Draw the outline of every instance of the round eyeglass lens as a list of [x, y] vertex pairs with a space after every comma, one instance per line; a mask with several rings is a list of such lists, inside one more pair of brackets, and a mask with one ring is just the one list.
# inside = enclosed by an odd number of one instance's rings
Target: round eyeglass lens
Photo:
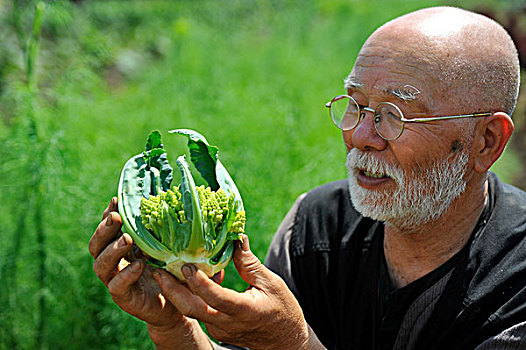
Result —
[[393, 104], [387, 102], [383, 102], [378, 105], [376, 109], [375, 117], [374, 121], [375, 127], [379, 135], [383, 138], [387, 140], [392, 140], [396, 139], [401, 135], [404, 126], [401, 120], [402, 116], [400, 109]]
[[331, 105], [331, 116], [333, 121], [337, 127], [343, 130], [350, 130], [354, 128], [357, 124], [359, 120], [359, 115], [360, 111], [357, 102], [347, 96], [337, 96], [332, 102]]

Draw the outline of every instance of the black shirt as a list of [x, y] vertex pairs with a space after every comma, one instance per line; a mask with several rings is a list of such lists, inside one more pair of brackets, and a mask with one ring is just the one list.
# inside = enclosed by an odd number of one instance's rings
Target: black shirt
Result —
[[490, 200], [470, 240], [462, 250], [439, 268], [405, 287], [397, 290], [391, 285], [383, 254], [383, 228], [381, 223], [361, 216], [351, 207], [346, 180], [326, 185], [308, 193], [298, 206], [292, 223], [288, 260], [281, 265], [290, 264], [289, 284], [295, 292], [308, 322], [323, 343], [330, 349], [412, 349], [428, 348], [469, 349], [504, 330], [526, 319], [526, 193], [502, 183], [492, 174], [489, 180]]

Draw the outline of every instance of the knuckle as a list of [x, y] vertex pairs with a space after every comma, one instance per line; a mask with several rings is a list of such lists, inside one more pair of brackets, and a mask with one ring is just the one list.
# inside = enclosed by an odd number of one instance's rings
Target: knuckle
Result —
[[118, 246], [118, 241], [116, 241], [112, 244], [107, 246], [98, 256], [95, 260], [93, 264], [94, 270], [98, 276], [106, 276], [107, 272], [116, 269], [121, 258], [126, 254], [125, 248], [123, 252]]
[[108, 246], [107, 248], [103, 250], [96, 260], [97, 264], [101, 266], [99, 267], [107, 266], [112, 259], [111, 259], [113, 247], [112, 246]]
[[89, 251], [92, 257], [95, 258], [98, 254], [98, 253], [96, 249], [96, 245], [94, 241], [94, 240], [96, 233], [95, 233], [90, 240], [88, 246]]
[[101, 229], [100, 225], [94, 233], [91, 238], [88, 245], [88, 248], [92, 257], [96, 258], [101, 253], [104, 248], [104, 246], [108, 243], [109, 239], [105, 237], [105, 232]]
[[108, 275], [107, 271], [104, 271], [104, 269], [102, 269], [100, 265], [100, 261], [96, 260], [95, 261], [93, 264], [93, 269], [95, 274], [103, 283], [107, 285], [107, 280], [106, 276]]
[[102, 249], [105, 242], [105, 237], [106, 235], [104, 230], [104, 226], [102, 226], [103, 222], [100, 222], [97, 228], [90, 239], [88, 246], [89, 251], [91, 255], [95, 258], [100, 254]]
[[117, 303], [121, 300], [122, 300], [128, 291], [128, 286], [126, 283], [126, 276], [121, 272], [122, 273], [117, 273], [113, 279], [108, 283], [107, 287], [110, 294], [113, 300]]
[[252, 255], [246, 262], [245, 260], [245, 268], [250, 271], [257, 272], [263, 269], [264, 267], [263, 265], [258, 258]]
[[117, 297], [116, 289], [114, 285], [115, 284], [110, 283], [109, 285], [108, 283], [108, 290], [110, 294], [112, 297], [113, 299], [116, 295]]
[[118, 212], [112, 212], [112, 217], [113, 223], [112, 227], [114, 224], [116, 228], [120, 229], [122, 226], [122, 218]]
[[93, 263], [93, 270], [96, 275], [96, 276], [100, 278], [100, 271], [99, 267], [98, 262], [96, 259]]
[[120, 289], [116, 284], [112, 283], [108, 284], [108, 290], [114, 302], [119, 303], [122, 296], [121, 290]]

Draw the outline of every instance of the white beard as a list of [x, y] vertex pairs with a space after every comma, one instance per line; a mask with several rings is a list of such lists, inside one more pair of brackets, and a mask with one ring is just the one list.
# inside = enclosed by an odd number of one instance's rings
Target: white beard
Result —
[[[441, 161], [437, 161], [428, 168], [417, 171], [404, 171], [400, 166], [392, 165], [380, 161], [370, 153], [354, 148], [348, 154], [346, 163], [349, 174], [348, 180], [351, 200], [355, 209], [364, 216], [390, 224], [402, 230], [416, 230], [421, 224], [438, 219], [465, 190], [466, 184], [464, 177], [468, 160], [467, 150], [458, 153]], [[393, 191], [365, 189], [358, 184], [357, 176], [360, 169], [375, 173], [382, 173], [392, 178], [398, 187]]]

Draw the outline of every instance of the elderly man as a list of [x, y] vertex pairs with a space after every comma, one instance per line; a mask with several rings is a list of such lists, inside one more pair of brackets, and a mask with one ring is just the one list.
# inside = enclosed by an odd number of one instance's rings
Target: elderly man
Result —
[[464, 349], [525, 348], [526, 342], [526, 285], [526, 193], [503, 183], [487, 169], [499, 158], [514, 129], [510, 117], [518, 96], [519, 72], [517, 52], [509, 36], [496, 22], [479, 15], [455, 8], [441, 7], [417, 11], [388, 22], [372, 34], [361, 50], [345, 83], [347, 92], [326, 103], [334, 123], [342, 130], [347, 151], [348, 180], [327, 184], [300, 197], [280, 227], [270, 247], [265, 268], [250, 251], [248, 239], [237, 248], [234, 259], [238, 272], [252, 287], [242, 294], [222, 287], [191, 266], [181, 268], [189, 283], [184, 286], [163, 270], [152, 271], [139, 259], [121, 271], [117, 263], [133, 248], [130, 236], [120, 234], [121, 221], [113, 199], [90, 243], [95, 272], [107, 286], [115, 302], [126, 311], [147, 322], [152, 340], [161, 349], [209, 349], [214, 347], [195, 320], [203, 321], [212, 336], [222, 341], [255, 349]]

